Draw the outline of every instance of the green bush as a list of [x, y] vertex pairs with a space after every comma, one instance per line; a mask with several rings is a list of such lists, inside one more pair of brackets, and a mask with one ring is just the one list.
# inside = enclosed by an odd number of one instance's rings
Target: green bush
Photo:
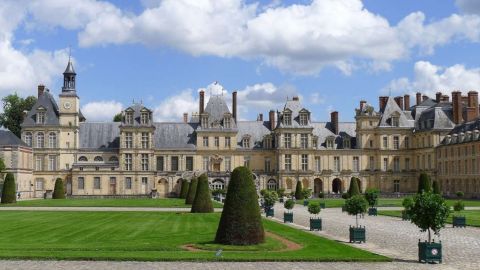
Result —
[[302, 190], [303, 190], [301, 181], [297, 181], [296, 186], [295, 194], [294, 195], [297, 200], [301, 200], [305, 198], [304, 197]]
[[353, 177], [351, 179], [349, 188], [347, 193], [348, 193], [349, 198], [360, 194], [359, 184], [359, 180], [357, 178]]
[[321, 209], [320, 204], [315, 202], [310, 202], [308, 206], [308, 211], [310, 214], [317, 215], [320, 213]]
[[1, 201], [2, 204], [15, 203], [16, 201], [16, 188], [15, 181], [14, 177], [12, 173], [7, 173], [4, 183], [2, 192]]
[[319, 192], [318, 197], [319, 198], [324, 198], [325, 196], [326, 195], [322, 192]]
[[295, 205], [295, 201], [292, 199], [287, 199], [289, 200], [285, 201], [284, 205], [285, 209], [289, 210], [293, 209], [293, 208]]
[[65, 199], [65, 195], [64, 184], [61, 178], [57, 178], [55, 183], [53, 195], [52, 194], [52, 199]]
[[182, 179], [181, 182], [181, 188], [179, 196], [179, 198], [181, 198], [185, 199], [187, 195], [188, 191], [189, 185], [188, 181], [184, 179]]
[[213, 212], [213, 208], [209, 187], [208, 179], [206, 175], [202, 174], [198, 179], [198, 180], [195, 197], [192, 205], [191, 212], [194, 213], [209, 213]]
[[407, 210], [411, 208], [413, 206], [414, 202], [412, 198], [413, 197], [405, 197], [402, 202], [402, 206], [403, 206], [405, 210]]
[[256, 188], [253, 179], [252, 172], [246, 167], [237, 167], [232, 171], [226, 198], [218, 228], [216, 233], [215, 242], [217, 243], [231, 245], [253, 245], [265, 242], [263, 225], [257, 198]]
[[273, 207], [275, 203], [278, 199], [278, 196], [276, 192], [272, 191], [268, 191], [264, 194], [263, 199], [264, 197], [264, 207], [268, 209]]
[[190, 205], [193, 203], [195, 196], [197, 188], [198, 180], [196, 177], [193, 177], [190, 182], [186, 198], [185, 203], [185, 204]]
[[304, 188], [302, 191], [304, 199], [306, 199], [310, 198], [312, 194], [312, 190], [307, 188]]
[[462, 198], [464, 196], [464, 192], [460, 191], [458, 191], [457, 190], [456, 195], [458, 198]]
[[430, 177], [429, 175], [425, 173], [421, 173], [419, 179], [418, 188], [417, 193], [427, 192], [431, 192], [432, 190]]
[[263, 197], [268, 191], [267, 189], [263, 189], [260, 191], [260, 195]]
[[356, 195], [346, 200], [345, 205], [345, 209], [349, 215], [355, 215], [356, 219], [356, 225], [358, 228], [358, 215], [360, 214], [364, 214], [367, 210], [367, 202], [365, 198], [360, 195]]
[[370, 207], [374, 207], [377, 203], [378, 201], [379, 193], [378, 189], [371, 188], [373, 189], [367, 189], [367, 190], [364, 195]]
[[349, 197], [348, 193], [344, 193], [340, 196], [344, 199], [348, 199]]
[[441, 195], [440, 187], [438, 181], [433, 181], [432, 190], [433, 188], [433, 193], [435, 194], [439, 194]]
[[279, 198], [284, 197], [285, 195], [285, 189], [283, 188], [281, 188], [276, 191], [276, 192]]
[[465, 205], [463, 201], [459, 200], [455, 202], [453, 206], [454, 211], [457, 212], [463, 211], [465, 209]]

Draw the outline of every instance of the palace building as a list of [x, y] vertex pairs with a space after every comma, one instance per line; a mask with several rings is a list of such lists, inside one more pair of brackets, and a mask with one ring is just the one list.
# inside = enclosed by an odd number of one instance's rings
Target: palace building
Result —
[[[301, 181], [304, 187], [312, 189], [315, 197], [321, 192], [328, 194], [339, 194], [346, 191], [352, 177], [360, 178], [362, 191], [370, 187], [379, 188], [382, 193], [397, 194], [416, 192], [419, 174], [425, 172], [438, 181], [445, 195], [450, 195], [461, 189], [468, 197], [479, 197], [480, 191], [479, 169], [480, 165], [480, 128], [478, 94], [472, 91], [466, 96], [454, 91], [451, 99], [439, 92], [434, 99], [417, 93], [415, 104], [411, 104], [409, 95], [393, 97], [380, 96], [378, 109], [362, 100], [354, 112], [355, 122], [339, 122], [338, 112], [332, 112], [329, 122], [313, 122], [309, 109], [304, 107], [298, 97], [287, 100], [284, 106], [270, 111], [265, 119], [261, 113], [254, 121], [237, 120], [237, 93], [233, 91], [231, 110], [221, 95], [213, 95], [206, 101], [204, 91], [199, 92], [199, 113], [185, 114], [181, 122], [155, 122], [150, 109], [136, 102], [122, 112], [122, 121], [101, 123], [87, 121], [80, 110], [80, 98], [76, 88], [76, 74], [70, 60], [64, 74], [64, 83], [57, 102], [45, 86], [38, 86], [38, 101], [27, 114], [22, 126], [22, 142], [13, 141], [25, 159], [21, 170], [23, 174], [18, 180], [22, 197], [41, 197], [49, 190], [53, 190], [55, 179], [59, 177], [65, 181], [67, 194], [73, 196], [94, 196], [125, 195], [146, 196], [153, 193], [161, 197], [174, 196], [179, 192], [181, 179], [190, 179], [195, 175], [207, 173], [212, 189], [222, 189], [228, 185], [230, 172], [237, 166], [247, 166], [252, 170], [258, 189], [274, 189], [283, 188], [288, 192], [295, 189], [296, 182]], [[3, 152], [0, 157], [10, 155]]]

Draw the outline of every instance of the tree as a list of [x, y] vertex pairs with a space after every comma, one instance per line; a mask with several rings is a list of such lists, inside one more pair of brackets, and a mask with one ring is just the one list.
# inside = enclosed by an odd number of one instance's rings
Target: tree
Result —
[[113, 122], [122, 122], [122, 114], [120, 113], [116, 113], [118, 114], [115, 114], [113, 118]]
[[310, 198], [312, 194], [312, 190], [307, 188], [304, 188], [302, 191], [302, 192], [304, 199], [306, 199]]
[[345, 209], [349, 215], [355, 215], [356, 219], [356, 225], [358, 228], [358, 215], [361, 214], [365, 213], [367, 210], [367, 202], [363, 196], [359, 195], [356, 195], [346, 200], [345, 205]]
[[189, 185], [188, 181], [184, 179], [182, 179], [181, 182], [181, 188], [179, 196], [179, 198], [181, 198], [185, 199], [187, 195], [188, 191]]
[[191, 205], [193, 202], [195, 197], [198, 181], [199, 180], [195, 177], [193, 178], [192, 178], [189, 185], [188, 192], [186, 197], [185, 204]]
[[421, 173], [419, 177], [419, 180], [417, 193], [428, 192], [432, 191], [431, 182], [429, 175], [425, 173]]
[[3, 180], [3, 174], [6, 169], [6, 166], [3, 159], [1, 157], [0, 159], [0, 181]]
[[303, 190], [301, 181], [297, 181], [296, 186], [295, 194], [295, 198], [298, 200], [304, 199], [304, 197], [302, 191]]
[[202, 174], [198, 179], [197, 187], [195, 197], [192, 205], [191, 212], [194, 213], [209, 213], [213, 212], [213, 208], [209, 187], [208, 179], [206, 175]]
[[293, 209], [295, 205], [295, 201], [292, 199], [287, 199], [289, 200], [285, 201], [284, 206], [285, 209], [289, 210]]
[[276, 192], [272, 191], [266, 191], [264, 195], [264, 205], [266, 209], [269, 209], [271, 208], [276, 204], [274, 203], [278, 200], [278, 196]]
[[413, 197], [405, 197], [402, 202], [402, 206], [404, 207], [405, 211], [409, 210], [414, 204], [414, 202], [412, 198]]
[[433, 188], [433, 193], [435, 194], [439, 194], [441, 195], [440, 187], [438, 181], [433, 181], [432, 190]]
[[279, 198], [280, 196], [280, 198], [285, 196], [285, 189], [283, 188], [279, 188], [276, 192], [278, 196]]
[[320, 213], [321, 209], [320, 204], [315, 202], [310, 202], [308, 206], [308, 212], [313, 215], [318, 215]]
[[61, 178], [57, 178], [55, 183], [54, 190], [52, 197], [52, 199], [65, 199], [64, 183], [63, 182]]
[[441, 228], [445, 226], [446, 221], [450, 212], [450, 210], [445, 201], [439, 194], [435, 194], [431, 192], [422, 192], [415, 195], [414, 199], [414, 203], [412, 207], [407, 210], [407, 214], [408, 214], [412, 222], [420, 228], [422, 232], [428, 231], [428, 243], [431, 243], [431, 231], [433, 231], [435, 235], [439, 234]]
[[359, 184], [359, 180], [356, 179], [358, 178], [352, 177], [351, 179], [349, 188], [347, 194], [348, 192], [348, 196], [351, 197], [358, 195], [360, 195]]
[[4, 183], [2, 192], [1, 201], [2, 204], [15, 203], [16, 201], [16, 189], [14, 175], [11, 173], [7, 173]]
[[38, 100], [33, 96], [29, 96], [25, 98], [21, 98], [16, 93], [8, 95], [2, 98], [3, 104], [3, 113], [0, 113], [0, 126], [3, 126], [13, 132], [17, 137], [21, 137], [21, 126], [20, 126], [24, 119], [24, 111], [30, 111], [36, 102]]
[[265, 242], [264, 230], [258, 202], [256, 188], [253, 179], [252, 172], [246, 167], [241, 166], [234, 169], [232, 173], [228, 187], [227, 194], [220, 221], [215, 238], [216, 243], [231, 245], [253, 245]]
[[367, 189], [367, 190], [364, 195], [370, 207], [375, 207], [376, 203], [377, 205], [379, 193], [378, 189], [371, 188], [373, 189]]

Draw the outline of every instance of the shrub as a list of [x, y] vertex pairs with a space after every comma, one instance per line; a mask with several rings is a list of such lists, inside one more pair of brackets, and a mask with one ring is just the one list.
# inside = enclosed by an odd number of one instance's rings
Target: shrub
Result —
[[366, 212], [367, 210], [367, 202], [363, 196], [359, 195], [356, 195], [346, 200], [345, 205], [345, 209], [349, 215], [355, 215], [356, 219], [356, 225], [358, 228], [358, 214], [362, 214]]
[[260, 191], [260, 195], [263, 197], [268, 191], [267, 189], [263, 189]]
[[284, 205], [285, 209], [289, 210], [293, 209], [293, 208], [295, 205], [295, 201], [292, 199], [287, 199], [289, 200], [285, 201]]
[[431, 192], [422, 192], [415, 195], [414, 199], [414, 203], [412, 207], [406, 211], [409, 216], [410, 216], [411, 222], [418, 226], [422, 232], [428, 231], [428, 242], [431, 243], [431, 231], [433, 231], [435, 235], [439, 234], [441, 228], [444, 227], [450, 211], [444, 199], [438, 194], [434, 194]]
[[276, 192], [279, 198], [280, 197], [284, 197], [285, 195], [285, 189], [283, 188], [281, 188], [276, 191]]
[[310, 189], [305, 188], [305, 189], [302, 190], [302, 192], [304, 199], [306, 199], [310, 198], [312, 194], [312, 190]]
[[464, 210], [465, 206], [464, 202], [460, 200], [459, 200], [455, 202], [453, 206], [454, 211], [459, 213], [459, 212]]
[[320, 204], [315, 202], [310, 202], [308, 206], [308, 211], [310, 214], [317, 215], [320, 213], [321, 209]]
[[52, 199], [65, 199], [65, 195], [64, 184], [61, 178], [57, 178], [55, 183], [53, 195], [52, 194]]
[[348, 193], [344, 193], [340, 196], [344, 199], [348, 199], [349, 197]]
[[264, 204], [265, 208], [269, 209], [273, 207], [275, 203], [278, 199], [278, 196], [276, 192], [272, 191], [267, 191], [264, 196]]
[[206, 175], [202, 174], [198, 179], [197, 187], [195, 197], [192, 205], [191, 212], [194, 213], [209, 213], [213, 212], [213, 207], [210, 194], [209, 187], [208, 179]]
[[377, 204], [378, 200], [379, 193], [378, 189], [368, 189], [365, 193], [364, 195], [370, 207], [374, 207]]
[[186, 197], [185, 204], [190, 205], [193, 203], [195, 196], [197, 188], [198, 180], [196, 177], [193, 177], [190, 182], [187, 195]]
[[256, 189], [251, 171], [246, 167], [238, 167], [233, 170], [229, 184], [227, 194], [220, 221], [216, 234], [215, 241], [217, 243], [231, 245], [251, 245], [263, 243], [265, 239], [263, 226], [258, 203]]
[[16, 201], [16, 190], [15, 181], [14, 177], [12, 173], [7, 173], [4, 183], [2, 192], [1, 201], [2, 204], [15, 203]]
[[403, 206], [405, 210], [407, 210], [411, 208], [413, 206], [414, 202], [412, 198], [413, 197], [405, 197], [402, 202], [402, 206]]
[[182, 181], [181, 184], [181, 188], [179, 198], [181, 198], [185, 199], [187, 195], [188, 191], [189, 185], [188, 181], [184, 179], [180, 180]]
[[432, 189], [434, 194], [441, 194], [441, 193], [438, 181], [433, 181]]
[[421, 173], [419, 179], [418, 188], [417, 193], [428, 192], [429, 192], [432, 190], [431, 185], [431, 181], [429, 175], [425, 173]]
[[297, 200], [301, 200], [305, 198], [304, 197], [302, 190], [303, 190], [302, 186], [302, 182], [301, 181], [297, 181], [296, 186], [295, 194], [294, 195]]
[[318, 197], [319, 198], [324, 198], [325, 196], [326, 195], [322, 192], [319, 192]]
[[456, 195], [458, 198], [462, 198], [464, 196], [464, 192], [460, 191], [458, 191], [457, 190]]
[[358, 178], [352, 177], [351, 179], [349, 188], [347, 193], [348, 193], [349, 198], [360, 194], [359, 185], [359, 180], [356, 179]]

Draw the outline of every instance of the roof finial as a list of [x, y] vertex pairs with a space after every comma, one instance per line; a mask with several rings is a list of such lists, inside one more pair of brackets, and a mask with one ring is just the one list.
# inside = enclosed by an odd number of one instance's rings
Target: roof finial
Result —
[[71, 60], [71, 45], [69, 45], [69, 63]]

